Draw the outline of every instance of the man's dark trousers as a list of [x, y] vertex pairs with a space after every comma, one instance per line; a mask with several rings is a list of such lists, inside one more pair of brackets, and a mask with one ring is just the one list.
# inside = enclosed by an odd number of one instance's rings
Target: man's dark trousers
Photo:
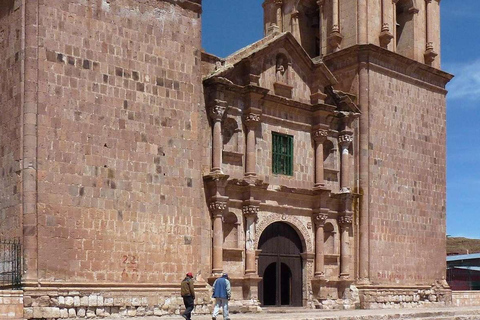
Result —
[[194, 307], [194, 300], [192, 296], [184, 296], [183, 298], [185, 307], [186, 309], [184, 313], [186, 319], [190, 320], [191, 318], [191, 312], [193, 311]]

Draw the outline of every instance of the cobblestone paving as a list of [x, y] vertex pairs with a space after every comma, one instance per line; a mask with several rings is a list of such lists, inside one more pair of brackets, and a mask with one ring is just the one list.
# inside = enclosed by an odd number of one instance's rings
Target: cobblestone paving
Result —
[[[283, 308], [266, 310], [264, 312], [256, 314], [231, 314], [229, 319], [233, 320], [240, 319], [244, 320], [249, 319], [274, 320], [361, 320], [414, 319], [443, 320], [480, 320], [480, 307], [459, 307], [455, 308], [417, 309], [388, 310], [354, 310], [332, 311], [320, 310]], [[171, 315], [173, 316], [152, 317], [130, 318], [136, 320], [179, 320], [184, 319], [179, 315]], [[211, 315], [193, 315], [191, 320], [211, 320]], [[223, 316], [219, 315], [216, 320], [223, 320]], [[107, 318], [106, 320], [120, 319], [118, 318]]]

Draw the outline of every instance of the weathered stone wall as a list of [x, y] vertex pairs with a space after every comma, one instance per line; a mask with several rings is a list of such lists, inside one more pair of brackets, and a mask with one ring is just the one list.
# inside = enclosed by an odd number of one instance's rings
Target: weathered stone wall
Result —
[[369, 76], [370, 91], [369, 124], [369, 150], [370, 226], [370, 277], [373, 282], [408, 285], [419, 284], [431, 284], [445, 275], [446, 189], [446, 118], [445, 93], [438, 89], [394, 73], [390, 73], [371, 65]]
[[[75, 318], [85, 318], [115, 316], [126, 316], [130, 317], [141, 316], [160, 316], [172, 314], [177, 314], [184, 310], [183, 299], [176, 293], [155, 289], [148, 289], [136, 290], [126, 293], [123, 289], [114, 288], [105, 290], [100, 289], [94, 290], [63, 290], [53, 289], [47, 292], [32, 294], [24, 299], [25, 305], [25, 311], [24, 315], [26, 319]], [[205, 314], [210, 312], [210, 307], [212, 303], [210, 296], [207, 291], [197, 292], [195, 313], [200, 314]]]
[[452, 291], [452, 305], [460, 307], [465, 306], [480, 306], [480, 292], [478, 291]]
[[22, 6], [14, 0], [7, 0], [0, 3], [0, 132], [0, 238], [21, 237], [21, 199], [22, 187], [20, 174], [22, 145], [22, 132], [21, 128], [22, 118], [22, 67], [24, 54], [22, 50], [23, 29], [22, 24]]
[[0, 290], [0, 319], [23, 319], [23, 292], [18, 290]]
[[201, 174], [205, 145], [203, 129], [207, 126], [205, 121], [200, 70], [200, 16], [198, 12], [167, 1], [56, 0], [40, 2], [38, 9], [40, 20], [39, 39], [38, 170], [38, 274], [41, 282], [120, 283], [175, 283], [180, 282], [187, 271], [209, 273], [209, 240], [210, 220], [204, 207]]

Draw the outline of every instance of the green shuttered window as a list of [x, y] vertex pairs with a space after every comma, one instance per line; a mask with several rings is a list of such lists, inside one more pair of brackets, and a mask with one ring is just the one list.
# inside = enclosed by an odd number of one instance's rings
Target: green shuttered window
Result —
[[272, 170], [273, 174], [293, 175], [293, 136], [272, 132]]

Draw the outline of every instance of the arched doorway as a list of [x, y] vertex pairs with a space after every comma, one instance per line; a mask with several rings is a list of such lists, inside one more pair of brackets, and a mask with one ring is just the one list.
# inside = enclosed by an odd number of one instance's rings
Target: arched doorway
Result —
[[288, 224], [281, 222], [275, 222], [267, 227], [259, 239], [259, 249], [262, 250], [259, 256], [259, 275], [263, 278], [259, 285], [259, 295], [260, 301], [263, 306], [302, 306], [302, 259], [300, 254], [302, 253], [302, 242], [296, 231]]

